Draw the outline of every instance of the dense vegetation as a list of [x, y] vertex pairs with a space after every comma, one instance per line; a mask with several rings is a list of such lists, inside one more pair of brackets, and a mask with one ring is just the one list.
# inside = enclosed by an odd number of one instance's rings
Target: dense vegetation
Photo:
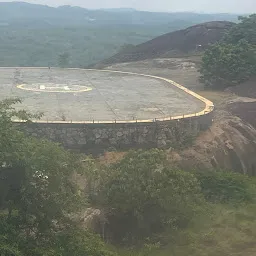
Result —
[[100, 207], [103, 207], [107, 212], [112, 239], [119, 242], [136, 243], [157, 233], [164, 231], [167, 227], [171, 229], [175, 229], [186, 226], [189, 221], [196, 213], [202, 201], [202, 197], [199, 184], [195, 177], [191, 174], [177, 170], [174, 170], [167, 166], [165, 152], [156, 149], [148, 151], [133, 151], [128, 154], [119, 162], [104, 171], [100, 170], [100, 181], [96, 191], [94, 191], [93, 200], [96, 204], [100, 202]]
[[95, 63], [114, 54], [123, 45], [127, 42], [134, 44], [140, 43], [148, 40], [166, 31], [166, 27], [161, 28], [157, 27], [141, 26], [129, 25], [125, 26], [115, 25], [103, 25], [99, 26], [82, 26], [72, 27], [68, 26], [62, 27], [53, 26], [45, 28], [22, 27], [18, 26], [6, 27], [0, 27], [0, 66], [59, 66], [59, 56], [65, 54], [69, 54], [68, 66], [73, 67], [84, 67], [90, 64]]
[[27, 120], [35, 116], [23, 111], [15, 111], [12, 105], [19, 102], [18, 99], [0, 101], [0, 104], [0, 192], [0, 256], [6, 256], [69, 255], [89, 255], [93, 256], [104, 255], [110, 255], [108, 251], [104, 249], [104, 245], [97, 236], [93, 235], [89, 231], [81, 229], [68, 218], [69, 214], [77, 211], [81, 206], [85, 204], [86, 198], [78, 190], [76, 185], [71, 179], [74, 172], [79, 172], [81, 165], [77, 156], [71, 154], [55, 144], [44, 140], [38, 140], [31, 137], [27, 137], [13, 125], [11, 121], [13, 117]]
[[88, 10], [76, 7], [72, 7], [66, 6], [58, 8], [53, 8], [45, 6], [20, 3], [0, 3], [0, 66], [59, 66], [59, 56], [65, 54], [69, 56], [67, 64], [71, 67], [84, 67], [90, 64], [96, 63], [111, 56], [121, 49], [124, 44], [131, 44], [135, 45], [149, 40], [162, 34], [184, 28], [202, 22], [214, 20], [225, 20], [236, 21], [236, 15], [220, 14], [213, 15], [207, 14], [183, 13], [154, 13], [123, 9], [119, 10]]
[[234, 26], [224, 38], [222, 42], [214, 45], [205, 52], [202, 61], [202, 66], [200, 71], [202, 75], [201, 79], [205, 84], [207, 86], [212, 86], [218, 88], [223, 88], [239, 84], [248, 80], [256, 75], [256, 13], [247, 17], [240, 17], [240, 23]]
[[[35, 116], [23, 111], [16, 111], [12, 104], [19, 103], [19, 99], [9, 99], [0, 102], [0, 247], [0, 256], [63, 256], [67, 255], [84, 256], [137, 255], [172, 255], [185, 256], [189, 252], [192, 256], [215, 255], [254, 255], [256, 248], [253, 242], [256, 238], [255, 201], [255, 180], [242, 175], [226, 172], [207, 171], [203, 172], [194, 171], [188, 172], [173, 168], [169, 163], [166, 153], [159, 149], [131, 151], [110, 165], [106, 165], [95, 159], [71, 153], [51, 142], [26, 136], [11, 120], [15, 117], [26, 121]], [[89, 208], [99, 209], [100, 213], [90, 225], [90, 230], [83, 227], [78, 217]], [[221, 244], [224, 234], [230, 237], [225, 245]], [[86, 185], [81, 187], [82, 179], [86, 179]], [[78, 174], [80, 186], [75, 182]], [[244, 238], [237, 237], [235, 231]], [[113, 245], [105, 244], [102, 240]]]

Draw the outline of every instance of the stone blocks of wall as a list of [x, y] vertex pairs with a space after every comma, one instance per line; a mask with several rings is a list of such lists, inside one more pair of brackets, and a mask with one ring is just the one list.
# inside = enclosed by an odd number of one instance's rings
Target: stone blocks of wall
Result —
[[102, 150], [112, 148], [118, 149], [141, 148], [150, 148], [154, 147], [163, 148], [167, 148], [182, 142], [186, 137], [195, 136], [201, 131], [206, 129], [212, 124], [212, 112], [205, 115], [197, 116], [176, 120], [150, 122], [124, 123], [93, 123], [95, 124], [77, 123], [18, 123], [21, 129], [29, 135], [41, 138], [45, 138], [59, 143], [69, 149], [76, 149], [86, 152], [96, 150]]

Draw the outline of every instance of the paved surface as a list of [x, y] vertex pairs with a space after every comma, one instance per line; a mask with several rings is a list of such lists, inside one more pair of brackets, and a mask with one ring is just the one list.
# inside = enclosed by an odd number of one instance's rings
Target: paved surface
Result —
[[166, 82], [154, 78], [117, 73], [83, 70], [47, 69], [12, 68], [0, 69], [0, 100], [5, 98], [17, 96], [24, 100], [21, 106], [17, 107], [32, 111], [40, 111], [44, 112], [44, 120], [81, 121], [89, 121], [93, 120], [98, 121], [145, 119], [164, 118], [164, 117], [195, 113], [200, 111], [204, 108], [205, 104]]

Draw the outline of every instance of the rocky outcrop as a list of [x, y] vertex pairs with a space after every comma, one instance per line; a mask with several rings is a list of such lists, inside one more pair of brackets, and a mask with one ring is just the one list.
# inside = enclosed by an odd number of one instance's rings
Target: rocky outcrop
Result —
[[111, 64], [138, 61], [148, 59], [164, 57], [173, 57], [182, 55], [187, 54], [193, 52], [197, 52], [205, 49], [211, 44], [215, 43], [220, 40], [227, 31], [232, 27], [234, 23], [230, 22], [222, 21], [214, 21], [196, 25], [183, 30], [181, 30], [166, 34], [144, 43], [131, 48], [131, 49], [117, 54], [112, 57], [101, 62], [100, 64], [96, 65], [98, 67]]
[[193, 146], [185, 150], [178, 152], [174, 150], [169, 150], [169, 160], [173, 164], [185, 169], [219, 169], [233, 171], [256, 176], [256, 128], [251, 124], [234, 115], [227, 110], [230, 104], [236, 104], [233, 102], [228, 104], [226, 110], [218, 110], [215, 112], [215, 116], [213, 124], [208, 130], [200, 134], [200, 135], [196, 140]]

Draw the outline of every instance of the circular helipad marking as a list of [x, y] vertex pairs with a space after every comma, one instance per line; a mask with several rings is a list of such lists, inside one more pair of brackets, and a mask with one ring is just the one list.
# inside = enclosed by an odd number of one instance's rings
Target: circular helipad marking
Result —
[[92, 90], [92, 88], [87, 86], [77, 85], [58, 84], [52, 83], [34, 83], [32, 84], [23, 84], [17, 85], [17, 88], [28, 91], [39, 92], [51, 92], [55, 93], [56, 92], [60, 93], [61, 92], [68, 93], [87, 92]]

